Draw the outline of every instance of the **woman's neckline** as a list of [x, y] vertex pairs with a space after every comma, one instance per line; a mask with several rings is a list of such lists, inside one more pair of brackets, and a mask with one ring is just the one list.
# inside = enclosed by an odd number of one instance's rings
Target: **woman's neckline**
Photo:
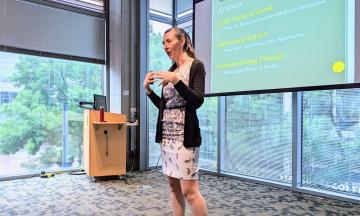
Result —
[[186, 65], [192, 64], [192, 63], [194, 60], [194, 58], [189, 57], [184, 63], [179, 66], [178, 65], [176, 69], [178, 70], [183, 67], [188, 66]]

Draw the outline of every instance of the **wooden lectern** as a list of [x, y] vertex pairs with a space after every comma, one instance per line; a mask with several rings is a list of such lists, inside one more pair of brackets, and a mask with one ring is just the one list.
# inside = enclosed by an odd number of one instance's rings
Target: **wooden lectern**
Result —
[[95, 177], [106, 176], [122, 175], [126, 174], [126, 115], [107, 112], [104, 112], [104, 118], [105, 122], [100, 122], [100, 112], [95, 110], [84, 110], [84, 117], [83, 139], [84, 145], [84, 169], [88, 176], [92, 177], [95, 182]]

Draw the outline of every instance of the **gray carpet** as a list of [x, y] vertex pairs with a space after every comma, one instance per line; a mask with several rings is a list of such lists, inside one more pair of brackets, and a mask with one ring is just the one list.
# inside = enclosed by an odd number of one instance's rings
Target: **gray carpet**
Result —
[[[92, 182], [86, 175], [78, 175], [60, 174], [47, 179], [37, 177], [0, 182], [0, 215], [124, 215], [128, 216], [135, 215], [172, 215], [168, 199], [168, 189], [165, 177], [158, 171], [148, 171], [146, 172], [136, 172], [131, 174], [128, 179], [128, 184], [120, 180], [107, 180]], [[228, 178], [204, 174], [200, 174], [201, 189], [209, 208], [209, 215], [232, 215], [331, 215], [360, 215], [360, 205], [303, 194]], [[191, 215], [189, 207], [186, 208], [186, 215]]]

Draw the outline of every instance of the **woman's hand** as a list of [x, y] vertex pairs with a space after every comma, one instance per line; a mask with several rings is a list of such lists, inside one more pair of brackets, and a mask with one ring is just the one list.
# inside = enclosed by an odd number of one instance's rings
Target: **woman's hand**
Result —
[[167, 71], [165, 72], [154, 72], [154, 73], [153, 77], [161, 80], [161, 83], [158, 85], [161, 85], [166, 86], [168, 83], [172, 83], [174, 85], [178, 83], [180, 79], [178, 75], [174, 72], [171, 72]]
[[147, 73], [145, 77], [143, 82], [143, 86], [146, 91], [148, 94], [151, 93], [152, 90], [150, 89], [150, 85], [154, 83], [155, 82], [154, 77], [154, 72], [150, 72], [148, 73]]

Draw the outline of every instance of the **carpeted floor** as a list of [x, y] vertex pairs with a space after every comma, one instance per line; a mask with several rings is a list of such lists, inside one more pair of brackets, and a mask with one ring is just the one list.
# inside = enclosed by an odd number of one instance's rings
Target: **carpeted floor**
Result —
[[[146, 172], [136, 172], [131, 174], [128, 179], [128, 184], [120, 180], [107, 180], [92, 182], [86, 175], [78, 175], [60, 174], [48, 179], [38, 177], [0, 182], [0, 215], [100, 215], [122, 215], [126, 216], [139, 215], [147, 216], [152, 215], [173, 215], [168, 201], [168, 189], [166, 179], [159, 171], [148, 171]], [[201, 190], [207, 202], [209, 209], [209, 215], [223, 216], [246, 215], [354, 215], [360, 215], [360, 205], [297, 193], [289, 191], [237, 180], [205, 174], [201, 174], [200, 178]], [[189, 207], [186, 208], [186, 215], [191, 215]]]

